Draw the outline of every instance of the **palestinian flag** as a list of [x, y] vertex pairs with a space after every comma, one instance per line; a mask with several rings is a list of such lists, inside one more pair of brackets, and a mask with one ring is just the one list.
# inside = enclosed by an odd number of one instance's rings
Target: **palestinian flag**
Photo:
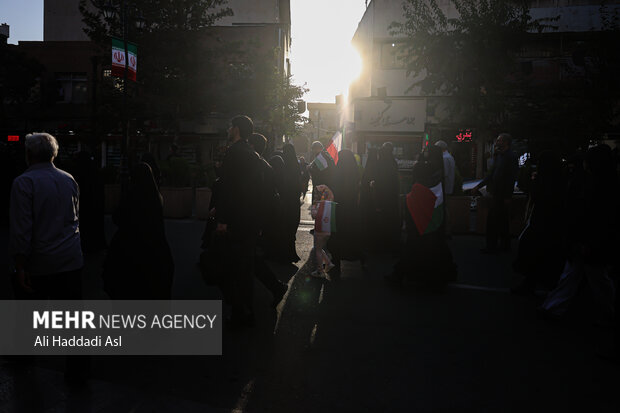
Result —
[[442, 182], [430, 188], [418, 183], [414, 184], [410, 193], [406, 196], [407, 207], [412, 218], [420, 235], [428, 234], [439, 229], [443, 222], [444, 216], [444, 200]]
[[330, 233], [336, 233], [336, 203], [331, 201], [327, 201], [323, 200], [318, 203], [318, 209], [317, 214], [315, 220], [315, 226], [314, 228], [315, 232]]
[[126, 62], [124, 42], [121, 39], [112, 38], [112, 75], [118, 77], [124, 77], [124, 71], [126, 66], [128, 70], [127, 75], [128, 80], [136, 81], [137, 65], [137, 46], [131, 43], [127, 43], [127, 49], [128, 59]]
[[316, 157], [313, 162], [319, 170], [320, 171], [322, 171], [328, 168], [328, 162], [323, 153], [321, 151]]

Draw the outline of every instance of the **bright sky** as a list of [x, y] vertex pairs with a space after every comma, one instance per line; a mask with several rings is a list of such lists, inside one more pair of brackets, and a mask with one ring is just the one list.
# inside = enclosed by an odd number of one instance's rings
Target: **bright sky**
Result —
[[[292, 38], [291, 63], [295, 84], [306, 84], [310, 91], [304, 99], [310, 102], [334, 102], [335, 96], [348, 91], [348, 85], [359, 73], [361, 63], [359, 57], [350, 43], [365, 9], [365, 0], [291, 0], [292, 28]], [[0, 0], [0, 23], [10, 24], [10, 34], [9, 43], [17, 44], [19, 40], [43, 40], [43, 0]]]
[[295, 84], [306, 84], [310, 91], [304, 99], [309, 102], [323, 102], [334, 103], [336, 95], [347, 92], [349, 83], [357, 77], [361, 68], [361, 62], [359, 56], [350, 43], [365, 10], [365, 0], [291, 0], [292, 36], [291, 64]]

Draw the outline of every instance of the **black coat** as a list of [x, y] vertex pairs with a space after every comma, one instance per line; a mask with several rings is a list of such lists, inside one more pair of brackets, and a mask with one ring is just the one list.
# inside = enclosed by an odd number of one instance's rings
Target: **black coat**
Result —
[[220, 169], [221, 186], [219, 192], [216, 207], [218, 223], [227, 224], [228, 231], [235, 234], [256, 235], [260, 227], [259, 218], [261, 211], [256, 206], [256, 201], [261, 197], [262, 179], [262, 163], [258, 155], [245, 140], [239, 140], [230, 146], [227, 150]]

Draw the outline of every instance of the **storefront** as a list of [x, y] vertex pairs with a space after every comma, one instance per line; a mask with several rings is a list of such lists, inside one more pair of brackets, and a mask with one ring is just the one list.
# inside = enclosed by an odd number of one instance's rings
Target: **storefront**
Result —
[[360, 154], [364, 165], [367, 157], [368, 149], [374, 147], [379, 148], [386, 142], [392, 142], [394, 149], [393, 154], [397, 162], [401, 176], [401, 192], [405, 193], [409, 191], [411, 184], [411, 173], [413, 165], [424, 144], [426, 113], [426, 99], [396, 98], [379, 98], [373, 97], [356, 100], [354, 113], [355, 129], [353, 150]]

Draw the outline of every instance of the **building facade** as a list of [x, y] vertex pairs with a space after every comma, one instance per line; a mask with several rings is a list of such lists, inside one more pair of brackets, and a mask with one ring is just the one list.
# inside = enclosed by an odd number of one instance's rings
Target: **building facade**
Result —
[[[110, 80], [110, 62], [100, 60], [95, 46], [85, 34], [78, 0], [44, 0], [44, 40], [40, 42], [20, 42], [14, 49], [40, 62], [45, 69], [38, 81], [40, 97], [38, 103], [21, 112], [28, 114], [14, 117], [3, 122], [2, 128], [5, 135], [22, 135], [34, 131], [47, 131], [56, 135], [65, 149], [62, 156], [66, 156], [86, 145], [101, 150], [101, 165], [118, 164], [120, 156], [121, 126], [96, 120], [100, 110], [101, 96], [97, 95], [98, 86]], [[268, 0], [259, 2], [251, 0], [230, 0], [227, 5], [233, 10], [234, 15], [217, 21], [199, 43], [200, 47], [210, 48], [214, 43], [228, 42], [242, 44], [245, 49], [261, 55], [271, 50], [275, 51], [274, 65], [284, 77], [290, 74], [289, 53], [291, 42], [290, 0]], [[130, 147], [138, 154], [145, 151], [154, 152], [158, 158], [166, 159], [171, 143], [177, 144], [185, 158], [192, 162], [199, 162], [216, 156], [226, 139], [228, 123], [231, 113], [202, 113], [191, 119], [175, 119], [175, 130], [165, 126], [166, 122], [156, 119], [150, 119], [147, 113], [140, 119], [131, 119], [129, 123]], [[138, 76], [140, 76], [140, 65], [138, 61]]]
[[[387, 140], [394, 143], [396, 156], [401, 170], [405, 171], [409, 169], [416, 154], [426, 145], [440, 139], [448, 142], [464, 178], [480, 178], [485, 172], [487, 159], [492, 148], [492, 139], [477, 137], [477, 131], [466, 123], [446, 125], [446, 113], [442, 108], [442, 98], [422, 94], [418, 88], [410, 88], [416, 79], [407, 76], [399, 46], [403, 39], [391, 34], [389, 27], [394, 22], [403, 23], [403, 0], [371, 0], [352, 40], [362, 59], [363, 67], [361, 76], [350, 88], [350, 102], [355, 129], [354, 133], [357, 152], [363, 153], [371, 146], [378, 146]], [[582, 0], [540, 0], [532, 2], [531, 14], [532, 18], [559, 17], [554, 23], [556, 30], [539, 34], [533, 34], [527, 46], [518, 57], [522, 69], [529, 76], [534, 87], [551, 86], [556, 84], [560, 88], [572, 88], [575, 79], [583, 79], [585, 72], [584, 64], [578, 62], [588, 42], [596, 42], [597, 36], [605, 30], [619, 30], [612, 26], [620, 16], [620, 1]], [[448, 17], [458, 17], [450, 0], [438, 0], [438, 4]], [[523, 128], [515, 138], [528, 139], [533, 131]]]

